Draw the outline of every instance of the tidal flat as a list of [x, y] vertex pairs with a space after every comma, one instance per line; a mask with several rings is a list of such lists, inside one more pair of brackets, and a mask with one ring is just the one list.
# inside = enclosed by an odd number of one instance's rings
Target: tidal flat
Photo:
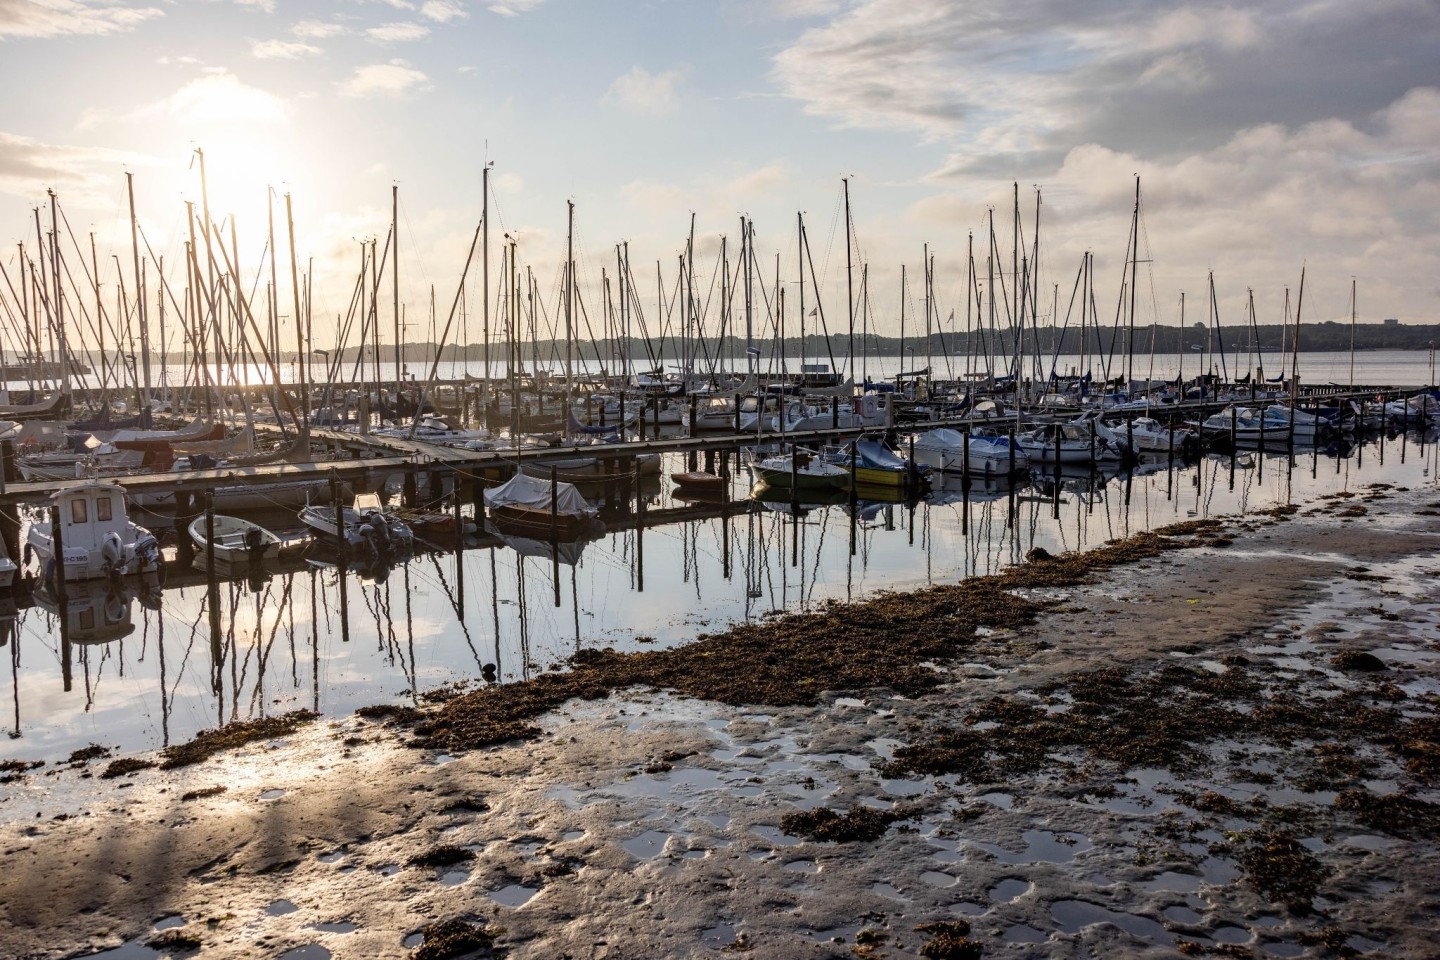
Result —
[[295, 722], [186, 766], [166, 769], [158, 752], [105, 777], [115, 758], [93, 755], [12, 772], [0, 818], [0, 953], [20, 957], [376, 957], [405, 956], [622, 957], [738, 955], [773, 957], [1429, 956], [1440, 932], [1432, 901], [1440, 875], [1439, 556], [1437, 494], [1376, 484], [1290, 508], [1176, 524], [1077, 554], [1036, 554], [999, 574], [760, 619], [657, 652], [587, 651], [566, 669], [507, 685], [439, 696], [422, 706]]

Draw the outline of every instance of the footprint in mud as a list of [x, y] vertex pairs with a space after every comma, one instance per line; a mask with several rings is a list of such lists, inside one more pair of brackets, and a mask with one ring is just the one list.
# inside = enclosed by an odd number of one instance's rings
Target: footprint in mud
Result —
[[269, 904], [265, 909], [265, 913], [270, 916], [282, 916], [295, 912], [299, 909], [296, 904], [286, 899], [277, 899]]
[[821, 871], [819, 865], [813, 861], [804, 859], [787, 862], [782, 869], [791, 872], [810, 874], [816, 874]]

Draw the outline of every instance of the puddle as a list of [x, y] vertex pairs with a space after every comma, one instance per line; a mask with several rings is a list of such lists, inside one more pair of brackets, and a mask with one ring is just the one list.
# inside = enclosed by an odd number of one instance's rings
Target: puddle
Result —
[[440, 882], [446, 886], [456, 886], [464, 883], [469, 876], [469, 871], [449, 871], [440, 876]]
[[1356, 835], [1345, 838], [1340, 842], [1344, 845], [1371, 851], [1378, 851], [1388, 849], [1395, 842], [1389, 838], [1371, 835]]
[[330, 950], [318, 944], [308, 944], [285, 951], [276, 960], [330, 960], [332, 954]]
[[1047, 940], [1047, 936], [1044, 932], [1024, 924], [1020, 924], [1009, 927], [1004, 931], [1003, 938], [1006, 942], [1036, 944], [1043, 943]]
[[907, 902], [911, 899], [904, 895], [899, 889], [888, 883], [882, 881], [871, 884], [871, 891], [892, 900]]
[[736, 931], [734, 927], [728, 924], [721, 923], [703, 930], [700, 936], [702, 944], [714, 948], [723, 948], [735, 942], [736, 936]]
[[159, 952], [138, 942], [130, 942], [119, 947], [91, 954], [84, 955], [76, 960], [153, 960], [162, 956]]
[[1063, 932], [1074, 933], [1086, 926], [1102, 923], [1109, 923], [1142, 939], [1159, 944], [1168, 944], [1170, 940], [1169, 934], [1162, 925], [1152, 920], [1131, 914], [1119, 913], [1089, 902], [1077, 900], [1063, 900], [1051, 905], [1051, 914], [1057, 925]]
[[1091, 849], [1093, 845], [1085, 835], [1073, 833], [1058, 834], [1042, 830], [1028, 830], [1022, 836], [1027, 845], [1025, 850], [1018, 853], [1007, 850], [998, 845], [984, 842], [972, 842], [974, 846], [991, 853], [998, 861], [1011, 864], [1040, 862], [1059, 863], [1070, 863], [1078, 853]]
[[529, 902], [540, 890], [517, 884], [511, 884], [497, 890], [491, 891], [488, 895], [491, 899], [503, 906], [518, 908]]
[[938, 871], [926, 871], [921, 875], [921, 879], [931, 886], [942, 888], [951, 886], [956, 882], [956, 878], [949, 874]]
[[1251, 932], [1247, 929], [1231, 925], [1222, 925], [1214, 929], [1210, 934], [1212, 938], [1221, 943], [1232, 944], [1239, 944], [1249, 942], [1252, 937]]
[[586, 830], [571, 830], [563, 833], [561, 838], [565, 841], [570, 842], [576, 841], [584, 837], [586, 834]]
[[1011, 794], [997, 791], [979, 795], [977, 799], [984, 801], [1003, 810], [1012, 810], [1014, 803], [1014, 798]]
[[783, 869], [787, 871], [811, 874], [815, 874], [819, 872], [820, 868], [814, 861], [806, 860], [796, 860], [785, 863]]
[[393, 876], [401, 872], [402, 868], [399, 864], [386, 864], [374, 869], [381, 875], [386, 877]]
[[406, 937], [402, 942], [402, 946], [408, 949], [417, 947], [423, 943], [424, 939], [423, 933], [417, 932]]
[[1016, 878], [1006, 878], [990, 888], [987, 894], [992, 901], [1001, 903], [1014, 901], [1030, 889], [1031, 884], [1027, 881]]
[[265, 909], [265, 913], [270, 916], [280, 916], [289, 914], [295, 912], [299, 909], [294, 903], [286, 899], [279, 899], [270, 903]]
[[1294, 957], [1303, 955], [1305, 948], [1296, 943], [1288, 941], [1277, 941], [1260, 944], [1260, 951], [1267, 955], [1281, 957]]
[[1167, 892], [1190, 893], [1197, 891], [1203, 881], [1202, 877], [1191, 874], [1178, 873], [1173, 871], [1165, 871], [1157, 876], [1139, 884], [1140, 888], [1148, 892]]
[[344, 850], [337, 850], [330, 853], [322, 854], [316, 858], [323, 863], [334, 863], [344, 858], [346, 854]]
[[352, 933], [359, 929], [359, 925], [353, 922], [346, 920], [332, 922], [311, 924], [306, 927], [320, 932], [344, 934]]
[[638, 859], [650, 859], [660, 854], [669, 838], [669, 834], [658, 831], [651, 830], [629, 840], [624, 841], [622, 845], [632, 856]]
[[968, 901], [960, 901], [950, 905], [949, 912], [954, 915], [960, 916], [971, 917], [983, 915], [988, 909], [986, 906], [976, 903]]
[[162, 930], [180, 927], [184, 926], [186, 922], [183, 916], [179, 915], [170, 915], [155, 922], [153, 926], [155, 930]]
[[286, 790], [277, 788], [265, 791], [260, 794], [259, 799], [263, 801], [273, 801], [278, 799], [286, 794]]
[[1163, 915], [1169, 920], [1176, 923], [1191, 925], [1200, 923], [1203, 919], [1203, 914], [1184, 905], [1174, 905], [1163, 909]]

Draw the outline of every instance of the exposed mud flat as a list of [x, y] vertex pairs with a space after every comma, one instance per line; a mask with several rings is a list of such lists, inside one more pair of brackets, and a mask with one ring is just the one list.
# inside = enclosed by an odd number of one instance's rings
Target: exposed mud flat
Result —
[[126, 765], [109, 780], [106, 750], [58, 766], [9, 771], [0, 809], [0, 955], [60, 958], [120, 947], [116, 957], [182, 956], [372, 957], [393, 956], [636, 957], [746, 954], [758, 957], [1086, 956], [1431, 956], [1440, 931], [1432, 900], [1439, 881], [1440, 528], [1432, 494], [1376, 488], [1290, 510], [1142, 535], [1089, 558], [1039, 558], [1000, 578], [755, 623], [664, 655], [592, 654], [563, 676], [466, 695], [427, 710], [294, 725], [178, 770]]

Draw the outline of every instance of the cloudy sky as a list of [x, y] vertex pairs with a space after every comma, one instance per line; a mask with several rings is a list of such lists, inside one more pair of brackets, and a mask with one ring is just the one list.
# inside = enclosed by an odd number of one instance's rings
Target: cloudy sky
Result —
[[[1039, 188], [1043, 314], [1058, 284], [1061, 316], [1084, 251], [1094, 251], [1102, 316], [1113, 317], [1126, 255], [1136, 174], [1144, 190], [1138, 320], [1175, 324], [1182, 290], [1193, 320], [1203, 318], [1207, 272], [1214, 271], [1223, 323], [1239, 325], [1248, 288], [1264, 323], [1280, 320], [1284, 293], [1307, 267], [1305, 318], [1348, 318], [1351, 277], [1357, 279], [1361, 320], [1440, 321], [1440, 5], [1433, 0], [1276, 0], [1224, 3], [1127, 0], [654, 0], [624, 3], [565, 0], [0, 0], [0, 242], [0, 263], [17, 275], [17, 242], [35, 247], [34, 210], [53, 188], [84, 251], [95, 232], [107, 299], [113, 299], [119, 261], [130, 271], [125, 172], [133, 173], [142, 228], [173, 274], [186, 228], [184, 201], [200, 199], [195, 147], [205, 150], [214, 219], [234, 214], [243, 271], [252, 275], [264, 251], [267, 187], [293, 196], [300, 257], [315, 263], [317, 328], [348, 305], [361, 240], [388, 232], [392, 183], [400, 186], [401, 275], [408, 317], [428, 314], [431, 286], [443, 313], [452, 299], [481, 208], [481, 166], [492, 160], [492, 248], [497, 274], [501, 233], [512, 233], [550, 303], [557, 295], [568, 199], [575, 202], [580, 271], [592, 317], [599, 317], [599, 275], [623, 240], [653, 318], [656, 261], [670, 285], [694, 213], [701, 284], [708, 289], [722, 233], [735, 245], [740, 215], [754, 216], [759, 257], [796, 291], [796, 211], [803, 212], [831, 331], [845, 327], [845, 257], [840, 179], [850, 177], [857, 254], [868, 264], [876, 330], [896, 333], [902, 263], [912, 270], [907, 311], [920, 309], [922, 244], [935, 254], [937, 314], [965, 313], [967, 235], [983, 262], [993, 208], [1008, 271], [1013, 184], [1018, 183], [1029, 243]], [[471, 284], [467, 308], [478, 316], [478, 288]]]

